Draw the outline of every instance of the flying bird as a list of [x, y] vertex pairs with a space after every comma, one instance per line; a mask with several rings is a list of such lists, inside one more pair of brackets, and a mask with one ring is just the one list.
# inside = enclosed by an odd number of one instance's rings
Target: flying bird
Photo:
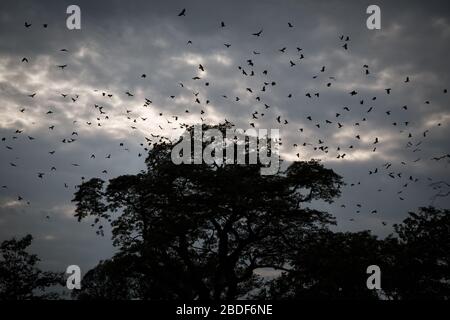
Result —
[[253, 35], [258, 37], [261, 36], [261, 35], [263, 31], [262, 28], [261, 30], [257, 32], [252, 34]]

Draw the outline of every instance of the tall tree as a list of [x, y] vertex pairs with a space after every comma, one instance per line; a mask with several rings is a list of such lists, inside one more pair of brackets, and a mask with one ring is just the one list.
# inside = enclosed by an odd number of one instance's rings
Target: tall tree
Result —
[[[175, 165], [171, 160], [172, 143], [158, 143], [150, 152], [146, 162], [147, 170], [134, 175], [126, 175], [111, 179], [106, 186], [103, 180], [95, 178], [83, 183], [75, 195], [76, 215], [79, 220], [92, 216], [100, 229], [104, 221], [111, 221], [114, 243], [120, 250], [118, 255], [106, 264], [121, 263], [126, 259], [133, 278], [139, 280], [139, 287], [126, 295], [144, 299], [233, 299], [252, 295], [263, 279], [255, 272], [263, 268], [283, 270], [289, 267], [293, 244], [335, 222], [328, 213], [307, 207], [312, 200], [330, 202], [341, 193], [342, 178], [331, 170], [325, 168], [317, 161], [295, 162], [275, 175], [260, 175], [261, 163], [247, 165], [187, 164]], [[99, 297], [99, 292], [92, 294], [90, 280], [85, 277], [81, 294], [87, 299], [89, 295]], [[97, 267], [95, 279], [102, 278], [106, 271], [104, 263]], [[229, 124], [214, 127], [223, 131]], [[247, 144], [246, 153], [251, 152]]]

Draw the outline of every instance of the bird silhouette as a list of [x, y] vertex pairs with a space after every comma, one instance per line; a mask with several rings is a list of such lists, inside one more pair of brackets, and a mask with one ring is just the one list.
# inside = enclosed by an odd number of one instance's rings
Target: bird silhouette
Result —
[[258, 37], [261, 36], [261, 35], [263, 31], [262, 28], [261, 30], [257, 32], [252, 34], [253, 35]]

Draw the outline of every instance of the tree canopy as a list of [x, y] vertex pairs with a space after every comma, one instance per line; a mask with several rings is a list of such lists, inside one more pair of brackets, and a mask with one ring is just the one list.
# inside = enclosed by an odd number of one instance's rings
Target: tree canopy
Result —
[[32, 235], [27, 235], [20, 239], [13, 239], [2, 242], [0, 249], [0, 300], [26, 300], [49, 299], [57, 298], [57, 294], [48, 292], [47, 289], [52, 286], [61, 284], [63, 279], [62, 274], [46, 271], [42, 271], [36, 266], [40, 259], [34, 254], [30, 254], [25, 250], [32, 244]]
[[260, 164], [250, 165], [207, 165], [173, 164], [170, 157], [171, 143], [163, 143], [154, 147], [146, 161], [147, 171], [133, 175], [126, 175], [110, 180], [106, 187], [103, 180], [95, 178], [81, 185], [74, 199], [77, 206], [76, 215], [80, 220], [92, 215], [100, 228], [103, 219], [110, 220], [115, 244], [120, 248], [116, 261], [133, 260], [137, 277], [143, 280], [137, 298], [233, 299], [250, 295], [262, 280], [255, 271], [264, 268], [282, 271], [289, 265], [291, 248], [308, 235], [318, 232], [334, 221], [331, 215], [307, 206], [312, 200], [331, 202], [339, 195], [343, 183], [341, 177], [315, 160], [294, 163], [276, 175], [264, 176], [260, 174]]
[[[315, 209], [313, 201], [331, 202], [340, 195], [343, 178], [316, 160], [293, 162], [274, 176], [260, 175], [261, 164], [248, 165], [186, 164], [175, 165], [169, 156], [174, 143], [164, 142], [155, 145], [146, 160], [147, 169], [134, 175], [122, 175], [107, 182], [97, 178], [84, 182], [75, 195], [76, 215], [80, 221], [91, 216], [101, 235], [105, 221], [111, 225], [114, 244], [119, 251], [112, 259], [102, 262], [84, 277], [81, 290], [74, 295], [81, 299], [178, 299], [229, 300], [239, 298], [298, 299], [307, 298], [344, 299], [374, 299], [449, 298], [449, 211], [423, 207], [416, 213], [411, 213], [403, 223], [395, 226], [396, 233], [384, 239], [379, 239], [368, 231], [358, 232], [332, 232], [329, 227], [336, 222], [331, 214]], [[373, 264], [379, 265], [383, 273], [382, 291], [369, 290], [365, 285], [367, 277], [366, 268]]]

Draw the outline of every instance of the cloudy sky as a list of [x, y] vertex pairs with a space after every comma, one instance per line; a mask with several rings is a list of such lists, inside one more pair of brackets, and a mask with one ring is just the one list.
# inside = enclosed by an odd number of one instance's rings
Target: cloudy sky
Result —
[[[41, 256], [43, 267], [63, 271], [68, 264], [78, 264], [85, 271], [113, 254], [109, 233], [103, 238], [96, 236], [89, 222], [78, 223], [74, 217], [73, 193], [83, 177], [113, 178], [120, 174], [137, 172], [144, 168], [145, 151], [142, 146], [152, 134], [174, 137], [182, 133], [178, 123], [218, 123], [226, 119], [245, 129], [252, 123], [258, 128], [279, 128], [283, 140], [282, 157], [288, 161], [317, 158], [343, 176], [347, 184], [340, 199], [330, 206], [316, 204], [337, 216], [337, 230], [371, 230], [382, 237], [392, 232], [392, 224], [401, 221], [410, 209], [430, 205], [449, 208], [450, 196], [434, 197], [450, 190], [443, 182], [435, 190], [430, 184], [441, 181], [450, 182], [449, 163], [450, 122], [449, 97], [443, 90], [450, 87], [450, 6], [447, 1], [345, 1], [193, 1], [76, 1], [81, 9], [81, 30], [67, 30], [66, 9], [72, 1], [17, 1], [1, 0], [0, 8], [0, 240], [29, 233], [36, 237], [32, 250]], [[368, 30], [366, 9], [372, 3], [381, 7], [381, 30]], [[187, 15], [177, 16], [184, 7]], [[251, 35], [262, 30], [261, 37]], [[68, 65], [62, 71], [57, 65]]]

